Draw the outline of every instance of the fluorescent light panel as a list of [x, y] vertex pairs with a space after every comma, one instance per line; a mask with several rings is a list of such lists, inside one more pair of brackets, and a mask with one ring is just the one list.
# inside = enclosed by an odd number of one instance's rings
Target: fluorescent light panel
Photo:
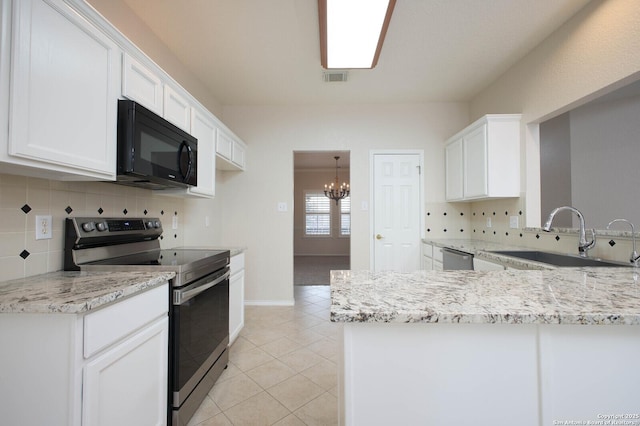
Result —
[[319, 9], [322, 65], [327, 69], [336, 68], [372, 68], [376, 65], [396, 0], [318, 0]]

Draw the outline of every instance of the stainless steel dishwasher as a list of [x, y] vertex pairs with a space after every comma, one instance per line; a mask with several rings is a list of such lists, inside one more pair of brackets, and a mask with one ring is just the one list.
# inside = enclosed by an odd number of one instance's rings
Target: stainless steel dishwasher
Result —
[[443, 258], [443, 270], [473, 270], [473, 254], [468, 253], [448, 248], [442, 248]]

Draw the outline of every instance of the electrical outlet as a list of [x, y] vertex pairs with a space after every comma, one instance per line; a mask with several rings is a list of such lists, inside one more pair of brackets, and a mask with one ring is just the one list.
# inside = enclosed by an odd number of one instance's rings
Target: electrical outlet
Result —
[[35, 229], [36, 237], [35, 235], [36, 240], [48, 239], [52, 239], [52, 216], [48, 215], [36, 215], [35, 224]]
[[278, 202], [278, 211], [281, 212], [286, 212], [288, 208], [286, 202]]
[[177, 216], [173, 216], [172, 219], [172, 228], [173, 230], [177, 230], [178, 228], [178, 218]]
[[491, 228], [492, 226], [492, 222], [491, 217], [487, 217], [486, 220], [486, 226], [487, 228]]
[[510, 228], [513, 229], [517, 229], [519, 226], [519, 220], [518, 216], [510, 216]]

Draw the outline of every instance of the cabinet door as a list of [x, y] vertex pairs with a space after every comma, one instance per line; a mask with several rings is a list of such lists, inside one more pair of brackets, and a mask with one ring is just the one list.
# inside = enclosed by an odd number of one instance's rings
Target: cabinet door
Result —
[[83, 424], [108, 426], [129, 424], [134, 425], [165, 425], [167, 420], [168, 332], [168, 317], [165, 316], [143, 330], [113, 347], [86, 365], [84, 370], [83, 399], [82, 406]]
[[463, 198], [463, 146], [462, 139], [458, 139], [448, 144], [445, 149], [446, 185], [446, 200], [458, 200]]
[[160, 77], [155, 74], [128, 54], [123, 54], [123, 61], [122, 88], [122, 95], [127, 98], [137, 102], [152, 111], [161, 116], [163, 115], [163, 86]]
[[229, 284], [229, 327], [230, 345], [237, 338], [244, 325], [244, 270], [238, 272], [231, 276]]
[[433, 270], [433, 260], [431, 257], [423, 256], [422, 259], [422, 269], [425, 270]]
[[116, 155], [117, 100], [120, 93], [121, 54], [115, 43], [62, 0], [22, 0], [13, 2], [13, 38], [12, 43], [10, 129], [8, 155], [61, 166], [70, 172], [93, 177], [115, 179]]
[[235, 141], [234, 142], [233, 147], [232, 158], [232, 162], [237, 165], [240, 169], [244, 169], [245, 165], [245, 150], [244, 146], [239, 143]]
[[164, 85], [164, 118], [183, 130], [189, 133], [191, 124], [191, 107], [187, 98], [179, 93], [168, 85]]
[[464, 197], [467, 198], [479, 197], [488, 195], [487, 162], [487, 141], [486, 124], [484, 124], [473, 130], [463, 138], [464, 144], [463, 150], [464, 166]]
[[233, 141], [231, 137], [222, 129], [218, 129], [217, 135], [216, 146], [216, 153], [222, 157], [228, 160], [232, 160], [233, 146]]
[[215, 123], [208, 114], [193, 107], [191, 114], [192, 123], [191, 124], [191, 134], [198, 139], [197, 162], [197, 174], [198, 183], [197, 187], [190, 188], [190, 192], [196, 194], [211, 197], [215, 196], [215, 149], [216, 127]]

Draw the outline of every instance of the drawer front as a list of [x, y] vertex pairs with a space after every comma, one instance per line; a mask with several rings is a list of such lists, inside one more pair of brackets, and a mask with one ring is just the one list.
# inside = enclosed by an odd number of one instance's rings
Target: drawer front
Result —
[[433, 258], [434, 260], [442, 263], [443, 261], [443, 255], [442, 248], [440, 247], [434, 246], [433, 249]]
[[121, 339], [156, 319], [168, 313], [169, 292], [167, 283], [138, 295], [114, 304], [84, 316], [84, 357], [88, 358], [96, 353]]

